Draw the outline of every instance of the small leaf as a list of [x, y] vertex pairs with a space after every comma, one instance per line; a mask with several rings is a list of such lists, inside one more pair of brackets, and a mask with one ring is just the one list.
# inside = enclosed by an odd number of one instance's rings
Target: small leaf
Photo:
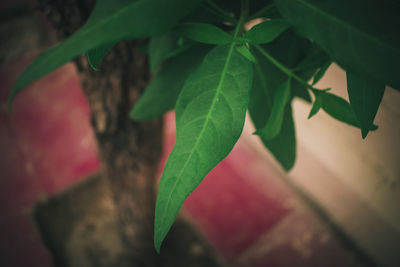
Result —
[[233, 42], [232, 36], [215, 26], [210, 24], [200, 23], [184, 23], [177, 26], [174, 30], [178, 35], [197, 42], [209, 44], [216, 44], [214, 45], [223, 44], [227, 44]]
[[363, 78], [351, 73], [347, 72], [347, 80], [348, 92], [351, 105], [360, 124], [362, 132], [362, 137], [366, 138], [367, 135], [373, 124], [374, 119], [384, 94], [385, 89], [385, 85], [380, 82], [378, 82], [368, 79]]
[[185, 199], [189, 196], [211, 169], [227, 156], [240, 136], [244, 123], [252, 77], [252, 64], [235, 50], [235, 43], [230, 45], [218, 46], [211, 51], [205, 58], [201, 66], [187, 80], [176, 104], [176, 143], [166, 163], [159, 187], [156, 205], [155, 220], [155, 248], [159, 252], [161, 244], [168, 232]]
[[248, 40], [250, 43], [255, 44], [261, 44], [268, 43], [272, 41], [277, 38], [280, 34], [289, 28], [290, 26], [285, 20], [279, 19], [275, 19], [271, 20], [267, 20], [256, 25], [249, 30], [244, 36], [244, 38]]
[[[283, 122], [280, 132], [275, 138], [271, 139], [264, 138], [262, 134], [258, 136], [266, 147], [280, 164], [286, 171], [290, 170], [294, 165], [296, 157], [296, 144], [295, 129], [290, 104], [286, 105]], [[263, 79], [261, 68], [256, 65], [254, 78], [248, 110], [251, 118], [257, 130], [261, 129], [267, 122], [267, 120], [271, 113], [271, 100], [270, 100], [272, 92], [271, 93], [267, 86], [267, 80]]]
[[279, 86], [274, 95], [274, 99], [272, 109], [269, 118], [265, 127], [255, 133], [255, 134], [264, 136], [262, 137], [268, 140], [275, 138], [280, 132], [283, 120], [285, 108], [290, 99], [290, 78], [283, 83]]
[[255, 58], [249, 50], [247, 46], [245, 45], [238, 45], [240, 46], [236, 46], [237, 51], [245, 57], [250, 61], [254, 63], [258, 63], [257, 62]]
[[309, 114], [308, 119], [312, 118], [315, 114], [316, 115], [322, 106], [322, 99], [324, 98], [320, 97], [316, 97], [311, 110]]
[[[332, 117], [340, 121], [350, 125], [356, 127], [360, 128], [360, 124], [349, 102], [342, 98], [330, 93], [322, 91], [317, 90], [313, 90], [316, 99], [318, 98], [322, 98], [321, 103], [322, 101], [322, 109], [328, 114]], [[372, 125], [370, 130], [376, 130], [378, 126]]]
[[107, 44], [99, 47], [88, 52], [87, 57], [88, 57], [88, 61], [91, 67], [96, 71], [100, 71], [100, 69], [98, 67], [99, 64], [102, 60], [115, 44], [116, 43], [110, 43], [112, 44]]
[[149, 84], [142, 95], [134, 106], [130, 114], [130, 118], [137, 120], [147, 120], [156, 118], [168, 111], [173, 109], [179, 94], [187, 78], [201, 63], [205, 55], [210, 50], [209, 46], [202, 45], [198, 45], [189, 49], [176, 57], [166, 61], [161, 70]]
[[331, 60], [327, 60], [325, 64], [320, 67], [314, 76], [313, 80], [312, 85], [314, 85], [321, 80], [321, 79], [325, 74], [329, 67], [331, 66], [332, 62]]
[[268, 139], [261, 135], [259, 137], [267, 148], [280, 163], [285, 170], [288, 171], [293, 168], [296, 158], [296, 138], [295, 127], [293, 119], [291, 106], [292, 105], [288, 104], [285, 109], [282, 127], [278, 135], [272, 139]]
[[[117, 0], [104, 0], [97, 1], [94, 9], [86, 24], [74, 34], [59, 45], [48, 50], [38, 56], [23, 72], [19, 77], [13, 87], [8, 100], [9, 109], [13, 99], [18, 92], [34, 81], [53, 71], [57, 68], [78, 56], [106, 44], [115, 43], [121, 40], [130, 39], [140, 39], [160, 34], [168, 30], [200, 4], [203, 0], [153, 0], [139, 1]], [[153, 17], [158, 19], [148, 19]]]
[[343, 0], [327, 1], [305, 0], [274, 0], [282, 16], [296, 28], [300, 34], [311, 39], [321, 46], [331, 58], [346, 70], [364, 77], [369, 77], [400, 90], [400, 78], [398, 67], [400, 60], [400, 51], [399, 47], [400, 41], [400, 21], [398, 17], [400, 6], [397, 1], [373, 0]]
[[159, 65], [160, 64], [164, 61], [171, 52], [178, 48], [178, 38], [175, 37], [169, 32], [166, 33], [158, 36], [154, 36], [150, 38], [149, 47], [149, 55], [150, 69], [153, 73]]
[[149, 47], [149, 56], [150, 68], [151, 72], [155, 72], [158, 66], [163, 62], [168, 59], [176, 56], [193, 46], [194, 43], [190, 41], [186, 43], [183, 39], [176, 36], [169, 32], [162, 35], [150, 38]]

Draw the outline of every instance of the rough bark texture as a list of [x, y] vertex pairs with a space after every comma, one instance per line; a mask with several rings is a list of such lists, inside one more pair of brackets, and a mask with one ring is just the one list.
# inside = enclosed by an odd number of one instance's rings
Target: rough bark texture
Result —
[[[104, 175], [111, 189], [112, 197], [118, 218], [118, 227], [128, 253], [124, 258], [129, 257], [128, 263], [120, 263], [111, 266], [168, 266], [162, 263], [164, 259], [156, 255], [153, 246], [153, 226], [155, 198], [155, 178], [161, 150], [161, 140], [162, 120], [147, 122], [133, 122], [128, 116], [130, 110], [144, 89], [149, 79], [148, 62], [146, 56], [134, 48], [139, 42], [122, 42], [110, 51], [100, 66], [101, 71], [97, 72], [92, 70], [88, 64], [86, 57], [82, 56], [74, 60], [81, 78], [82, 87], [91, 109], [91, 120], [98, 143], [99, 155], [103, 163]], [[39, 8], [46, 16], [55, 29], [60, 41], [70, 35], [84, 24], [94, 4], [94, 0], [39, 0]], [[191, 230], [181, 226], [185, 233], [187, 241], [192, 239], [199, 243], [197, 235]], [[190, 244], [182, 244], [186, 249], [191, 247]], [[182, 255], [175, 255], [177, 262]], [[98, 262], [92, 266], [104, 266]], [[213, 266], [211, 259], [208, 266]], [[209, 258], [213, 259], [212, 252]], [[167, 248], [164, 253], [169, 253]]]
[[[91, 109], [91, 121], [98, 141], [99, 155], [104, 165], [104, 174], [109, 182], [121, 224], [120, 228], [126, 244], [132, 251], [132, 259], [137, 261], [136, 265], [151, 266], [155, 255], [151, 243], [153, 232], [152, 226], [154, 203], [154, 182], [161, 149], [161, 120], [141, 123], [134, 122], [128, 118], [129, 111], [145, 87], [149, 79], [148, 65], [146, 56], [135, 49], [135, 42], [122, 42], [112, 49], [103, 61], [98, 72], [92, 70], [88, 64], [86, 57], [82, 56], [75, 60], [76, 65], [81, 78], [82, 87]], [[64, 1], [42, 0], [40, 6], [56, 30], [58, 35], [61, 40], [75, 32], [86, 20], [94, 1], [86, 1], [68, 0]]]

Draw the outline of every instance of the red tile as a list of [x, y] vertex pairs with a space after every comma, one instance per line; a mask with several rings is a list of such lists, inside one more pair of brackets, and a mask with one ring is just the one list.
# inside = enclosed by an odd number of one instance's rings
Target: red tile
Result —
[[24, 266], [42, 267], [51, 266], [49, 255], [43, 246], [30, 218], [31, 208], [42, 195], [56, 193], [79, 180], [83, 179], [88, 174], [98, 169], [99, 165], [92, 130], [89, 124], [88, 106], [80, 90], [79, 81], [72, 65], [68, 65], [47, 76], [31, 85], [18, 95], [14, 102], [12, 116], [7, 113], [6, 102], [7, 96], [16, 78], [30, 59], [8, 62], [7, 66], [0, 66], [0, 153], [0, 208], [3, 212], [0, 218], [0, 262], [6, 266], [26, 267]]
[[[200, 185], [187, 200], [185, 206], [196, 222], [203, 230], [215, 246], [229, 262], [247, 248], [263, 233], [267, 231], [272, 227], [285, 215], [288, 210], [280, 203], [263, 192], [254, 187], [246, 181], [246, 177], [235, 171], [232, 166], [231, 157], [243, 156], [243, 152], [239, 149], [234, 151], [208, 175]], [[246, 175], [253, 175], [250, 172]]]
[[0, 154], [0, 209], [3, 213], [0, 219], [1, 222], [5, 217], [12, 216], [15, 214], [28, 207], [38, 199], [42, 192], [40, 185], [33, 173], [35, 166], [24, 156], [14, 135], [9, 126], [8, 122], [4, 120], [4, 116], [0, 116]]
[[[85, 99], [81, 92], [78, 77], [73, 66], [69, 64], [29, 86], [17, 96], [14, 102], [12, 115], [9, 119], [11, 127], [20, 148], [29, 162], [34, 168], [34, 174], [41, 184], [42, 190], [49, 194], [53, 194], [83, 178], [88, 174], [98, 169], [99, 165], [92, 130], [89, 124], [89, 110]], [[7, 69], [3, 67], [0, 71], [0, 77], [3, 77], [1, 97], [3, 102], [15, 79], [24, 64], [11, 63]]]

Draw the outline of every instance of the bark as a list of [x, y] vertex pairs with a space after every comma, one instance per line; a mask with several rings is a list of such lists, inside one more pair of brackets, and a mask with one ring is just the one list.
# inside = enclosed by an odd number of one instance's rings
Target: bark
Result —
[[[82, 89], [89, 103], [91, 112], [91, 122], [97, 139], [99, 155], [104, 167], [104, 174], [109, 182], [119, 218], [121, 233], [127, 245], [132, 250], [132, 258], [137, 266], [153, 266], [155, 257], [152, 242], [153, 231], [152, 227], [154, 204], [154, 181], [161, 150], [161, 120], [140, 123], [134, 122], [128, 118], [129, 111], [145, 87], [149, 79], [148, 65], [146, 56], [135, 49], [135, 42], [122, 42], [112, 49], [103, 61], [98, 72], [92, 70], [88, 64], [86, 57], [82, 56], [74, 61], [81, 78]], [[63, 39], [77, 30], [86, 21], [94, 1], [81, 1], [69, 0], [65, 1], [43, 0], [40, 6], [56, 30], [59, 38]]]
[[[161, 119], [148, 122], [133, 122], [128, 116], [130, 110], [146, 86], [150, 78], [147, 57], [135, 48], [140, 41], [120, 42], [113, 48], [100, 65], [100, 72], [93, 71], [88, 64], [85, 56], [78, 57], [75, 61], [81, 80], [83, 91], [89, 103], [91, 112], [91, 122], [97, 139], [99, 156], [103, 164], [103, 174], [110, 187], [118, 218], [118, 227], [125, 246], [129, 252], [129, 266], [167, 266], [163, 263], [166, 259], [156, 255], [153, 245], [153, 229], [155, 198], [156, 173], [161, 151], [162, 125]], [[58, 38], [61, 40], [69, 36], [84, 24], [94, 4], [94, 0], [39, 0], [38, 7], [46, 16], [56, 31]], [[208, 266], [217, 266], [216, 260], [208, 247], [186, 223], [181, 223], [180, 229], [174, 235], [180, 238], [184, 237], [184, 242], [180, 243], [180, 249], [171, 248], [165, 249], [165, 253], [188, 253], [192, 243], [206, 247], [208, 252], [202, 256]], [[193, 261], [202, 262], [193, 258], [200, 258], [194, 254], [189, 257], [192, 262], [190, 266], [198, 266]], [[172, 255], [176, 262], [185, 255]], [[168, 266], [177, 266], [181, 265], [176, 263]], [[126, 266], [121, 263], [117, 266]]]

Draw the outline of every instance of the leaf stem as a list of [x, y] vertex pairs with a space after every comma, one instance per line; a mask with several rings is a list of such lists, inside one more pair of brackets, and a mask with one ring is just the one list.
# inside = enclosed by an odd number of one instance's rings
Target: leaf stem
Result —
[[235, 31], [234, 36], [234, 40], [237, 40], [238, 37], [241, 32], [243, 32], [244, 28], [244, 26], [248, 12], [249, 8], [249, 0], [241, 0], [241, 14], [237, 25]]
[[320, 90], [315, 88], [293, 72], [293, 71], [286, 67], [282, 64], [266, 51], [261, 47], [258, 45], [253, 45], [262, 55], [278, 68], [288, 76], [294, 79], [303, 85], [307, 88], [313, 91], [315, 90], [320, 91]]

